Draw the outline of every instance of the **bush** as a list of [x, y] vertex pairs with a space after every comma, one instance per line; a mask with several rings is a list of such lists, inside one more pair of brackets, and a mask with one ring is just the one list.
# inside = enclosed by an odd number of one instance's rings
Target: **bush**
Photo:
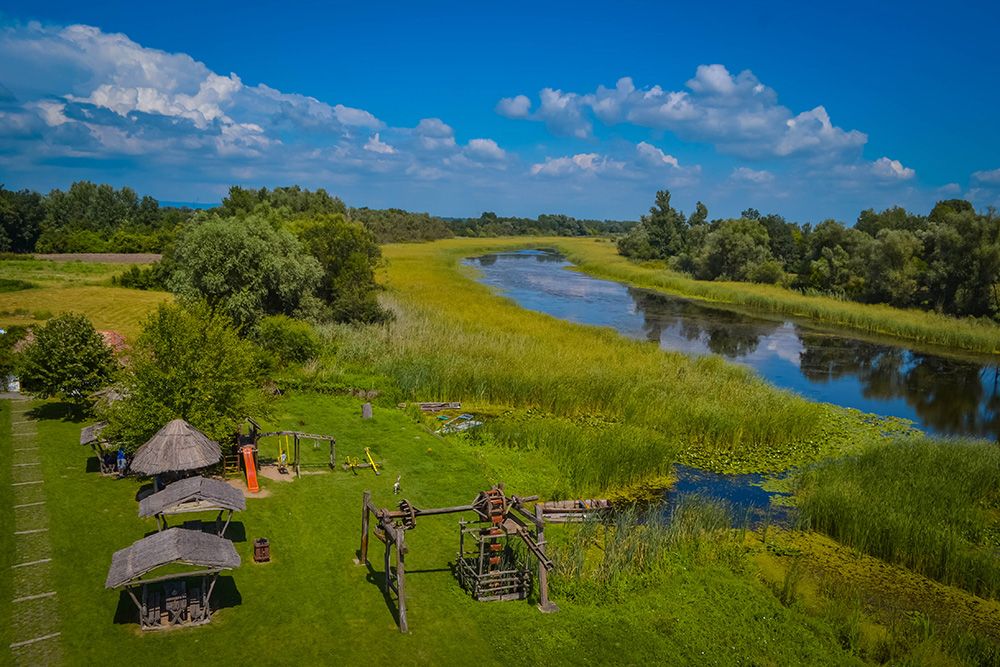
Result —
[[147, 267], [133, 266], [122, 273], [112, 277], [112, 285], [139, 290], [153, 290], [166, 291], [169, 278], [172, 272], [171, 265], [166, 259]]
[[259, 346], [271, 354], [281, 363], [303, 363], [317, 356], [321, 346], [321, 341], [313, 326], [306, 322], [281, 315], [265, 317], [258, 326], [254, 336]]

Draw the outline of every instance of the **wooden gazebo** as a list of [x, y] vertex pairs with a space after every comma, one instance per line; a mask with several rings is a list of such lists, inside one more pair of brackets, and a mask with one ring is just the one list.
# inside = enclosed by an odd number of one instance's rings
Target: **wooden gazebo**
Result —
[[[168, 526], [166, 516], [203, 512], [219, 512], [216, 520], [217, 534], [222, 537], [232, 518], [234, 511], [244, 511], [246, 502], [242, 492], [223, 481], [196, 476], [174, 482], [163, 489], [142, 499], [139, 505], [139, 517], [154, 517], [157, 521], [158, 530], [166, 530]], [[223, 514], [228, 511], [228, 516], [223, 524], [222, 520]]]
[[[162, 629], [176, 625], [198, 625], [210, 622], [212, 613], [210, 603], [213, 590], [220, 572], [238, 567], [241, 562], [232, 542], [224, 538], [206, 533], [175, 527], [146, 537], [125, 548], [114, 553], [105, 585], [108, 590], [124, 588], [139, 612], [140, 627], [144, 630]], [[145, 578], [159, 568], [175, 564], [184, 564], [194, 566], [193, 570], [171, 567], [169, 573]]]
[[153, 475], [202, 469], [218, 463], [222, 458], [222, 450], [217, 443], [182, 419], [176, 419], [169, 422], [148, 441], [137, 450], [130, 465], [130, 469], [141, 474]]

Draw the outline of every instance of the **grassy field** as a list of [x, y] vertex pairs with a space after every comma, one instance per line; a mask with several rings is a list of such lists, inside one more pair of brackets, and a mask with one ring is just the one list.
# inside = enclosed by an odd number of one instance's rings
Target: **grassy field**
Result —
[[[960, 319], [925, 311], [900, 309], [882, 305], [863, 304], [822, 296], [808, 296], [796, 291], [769, 285], [735, 282], [698, 281], [657, 265], [634, 263], [619, 255], [613, 242], [601, 239], [581, 238], [545, 239], [544, 246], [558, 248], [582, 271], [595, 276], [673, 294], [740, 306], [767, 312], [803, 318], [879, 336], [890, 336], [922, 344], [991, 354], [1000, 353], [1000, 325], [969, 319]], [[539, 247], [538, 241], [532, 244], [519, 244]]]
[[[336, 433], [341, 452], [358, 454], [363, 446], [374, 446], [386, 465], [386, 474], [338, 472], [308, 475], [295, 482], [262, 481], [266, 496], [248, 499], [248, 510], [237, 517], [232, 529], [244, 564], [220, 582], [222, 608], [208, 627], [143, 635], [129, 618], [130, 601], [102, 588], [112, 552], [156, 529], [136, 516], [137, 481], [108, 479], [87, 470], [88, 449], [77, 445], [79, 424], [62, 420], [58, 404], [44, 404], [36, 411], [50, 516], [54, 579], [62, 620], [60, 644], [73, 665], [107, 662], [126, 654], [134, 662], [186, 664], [207, 655], [220, 664], [357, 663], [385, 664], [396, 658], [402, 664], [619, 664], [645, 661], [798, 664], [843, 664], [850, 660], [821, 621], [781, 605], [764, 584], [722, 563], [684, 558], [610, 597], [580, 595], [559, 598], [560, 613], [542, 616], [530, 603], [476, 604], [459, 589], [448, 568], [458, 544], [455, 518], [423, 519], [409, 537], [410, 635], [399, 635], [380, 588], [381, 558], [375, 549], [371, 570], [351, 563], [357, 546], [361, 491], [370, 487], [378, 504], [394, 503], [390, 486], [400, 472], [406, 497], [419, 506], [462, 503], [505, 473], [459, 441], [437, 439], [401, 411], [377, 409], [374, 421], [362, 422], [357, 399], [299, 395], [281, 401], [278, 414], [307, 430]], [[253, 565], [250, 540], [263, 535], [271, 540], [273, 563]], [[0, 456], [9, 461], [11, 439], [6, 428], [0, 438]], [[1, 496], [4, 516], [10, 513], [8, 498]]]
[[88, 316], [98, 329], [114, 329], [129, 337], [136, 335], [144, 317], [170, 295], [159, 292], [147, 292], [110, 286], [111, 277], [126, 268], [128, 264], [26, 259], [0, 261], [0, 281], [20, 281], [28, 284], [20, 289], [8, 291], [0, 290], [0, 326], [40, 324], [54, 315], [69, 311], [79, 312]]

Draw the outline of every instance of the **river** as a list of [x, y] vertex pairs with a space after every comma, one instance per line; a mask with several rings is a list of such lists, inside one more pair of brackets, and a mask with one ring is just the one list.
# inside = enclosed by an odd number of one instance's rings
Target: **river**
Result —
[[626, 336], [658, 343], [661, 348], [693, 355], [716, 354], [751, 368], [768, 382], [809, 398], [876, 414], [911, 420], [919, 428], [933, 434], [984, 437], [996, 440], [1000, 431], [1000, 370], [995, 359], [957, 356], [914, 349], [891, 341], [860, 338], [781, 316], [769, 316], [639, 289], [566, 269], [572, 266], [563, 256], [547, 251], [531, 250], [493, 254], [464, 260], [480, 272], [482, 281], [523, 307], [582, 324], [611, 327]]

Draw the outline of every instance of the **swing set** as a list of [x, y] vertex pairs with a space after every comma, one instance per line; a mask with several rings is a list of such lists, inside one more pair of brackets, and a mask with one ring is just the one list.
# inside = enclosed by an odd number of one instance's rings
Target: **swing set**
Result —
[[247, 421], [250, 426], [250, 431], [248, 439], [252, 444], [255, 455], [258, 450], [258, 443], [261, 438], [274, 436], [278, 436], [278, 470], [286, 475], [290, 466], [294, 471], [297, 478], [301, 476], [301, 468], [310, 466], [310, 464], [303, 464], [301, 458], [301, 448], [302, 440], [312, 441], [314, 450], [319, 449], [322, 442], [327, 442], [329, 446], [329, 460], [327, 465], [332, 469], [335, 467], [336, 441], [333, 436], [286, 430], [267, 432], [262, 432], [259, 424], [248, 417]]

